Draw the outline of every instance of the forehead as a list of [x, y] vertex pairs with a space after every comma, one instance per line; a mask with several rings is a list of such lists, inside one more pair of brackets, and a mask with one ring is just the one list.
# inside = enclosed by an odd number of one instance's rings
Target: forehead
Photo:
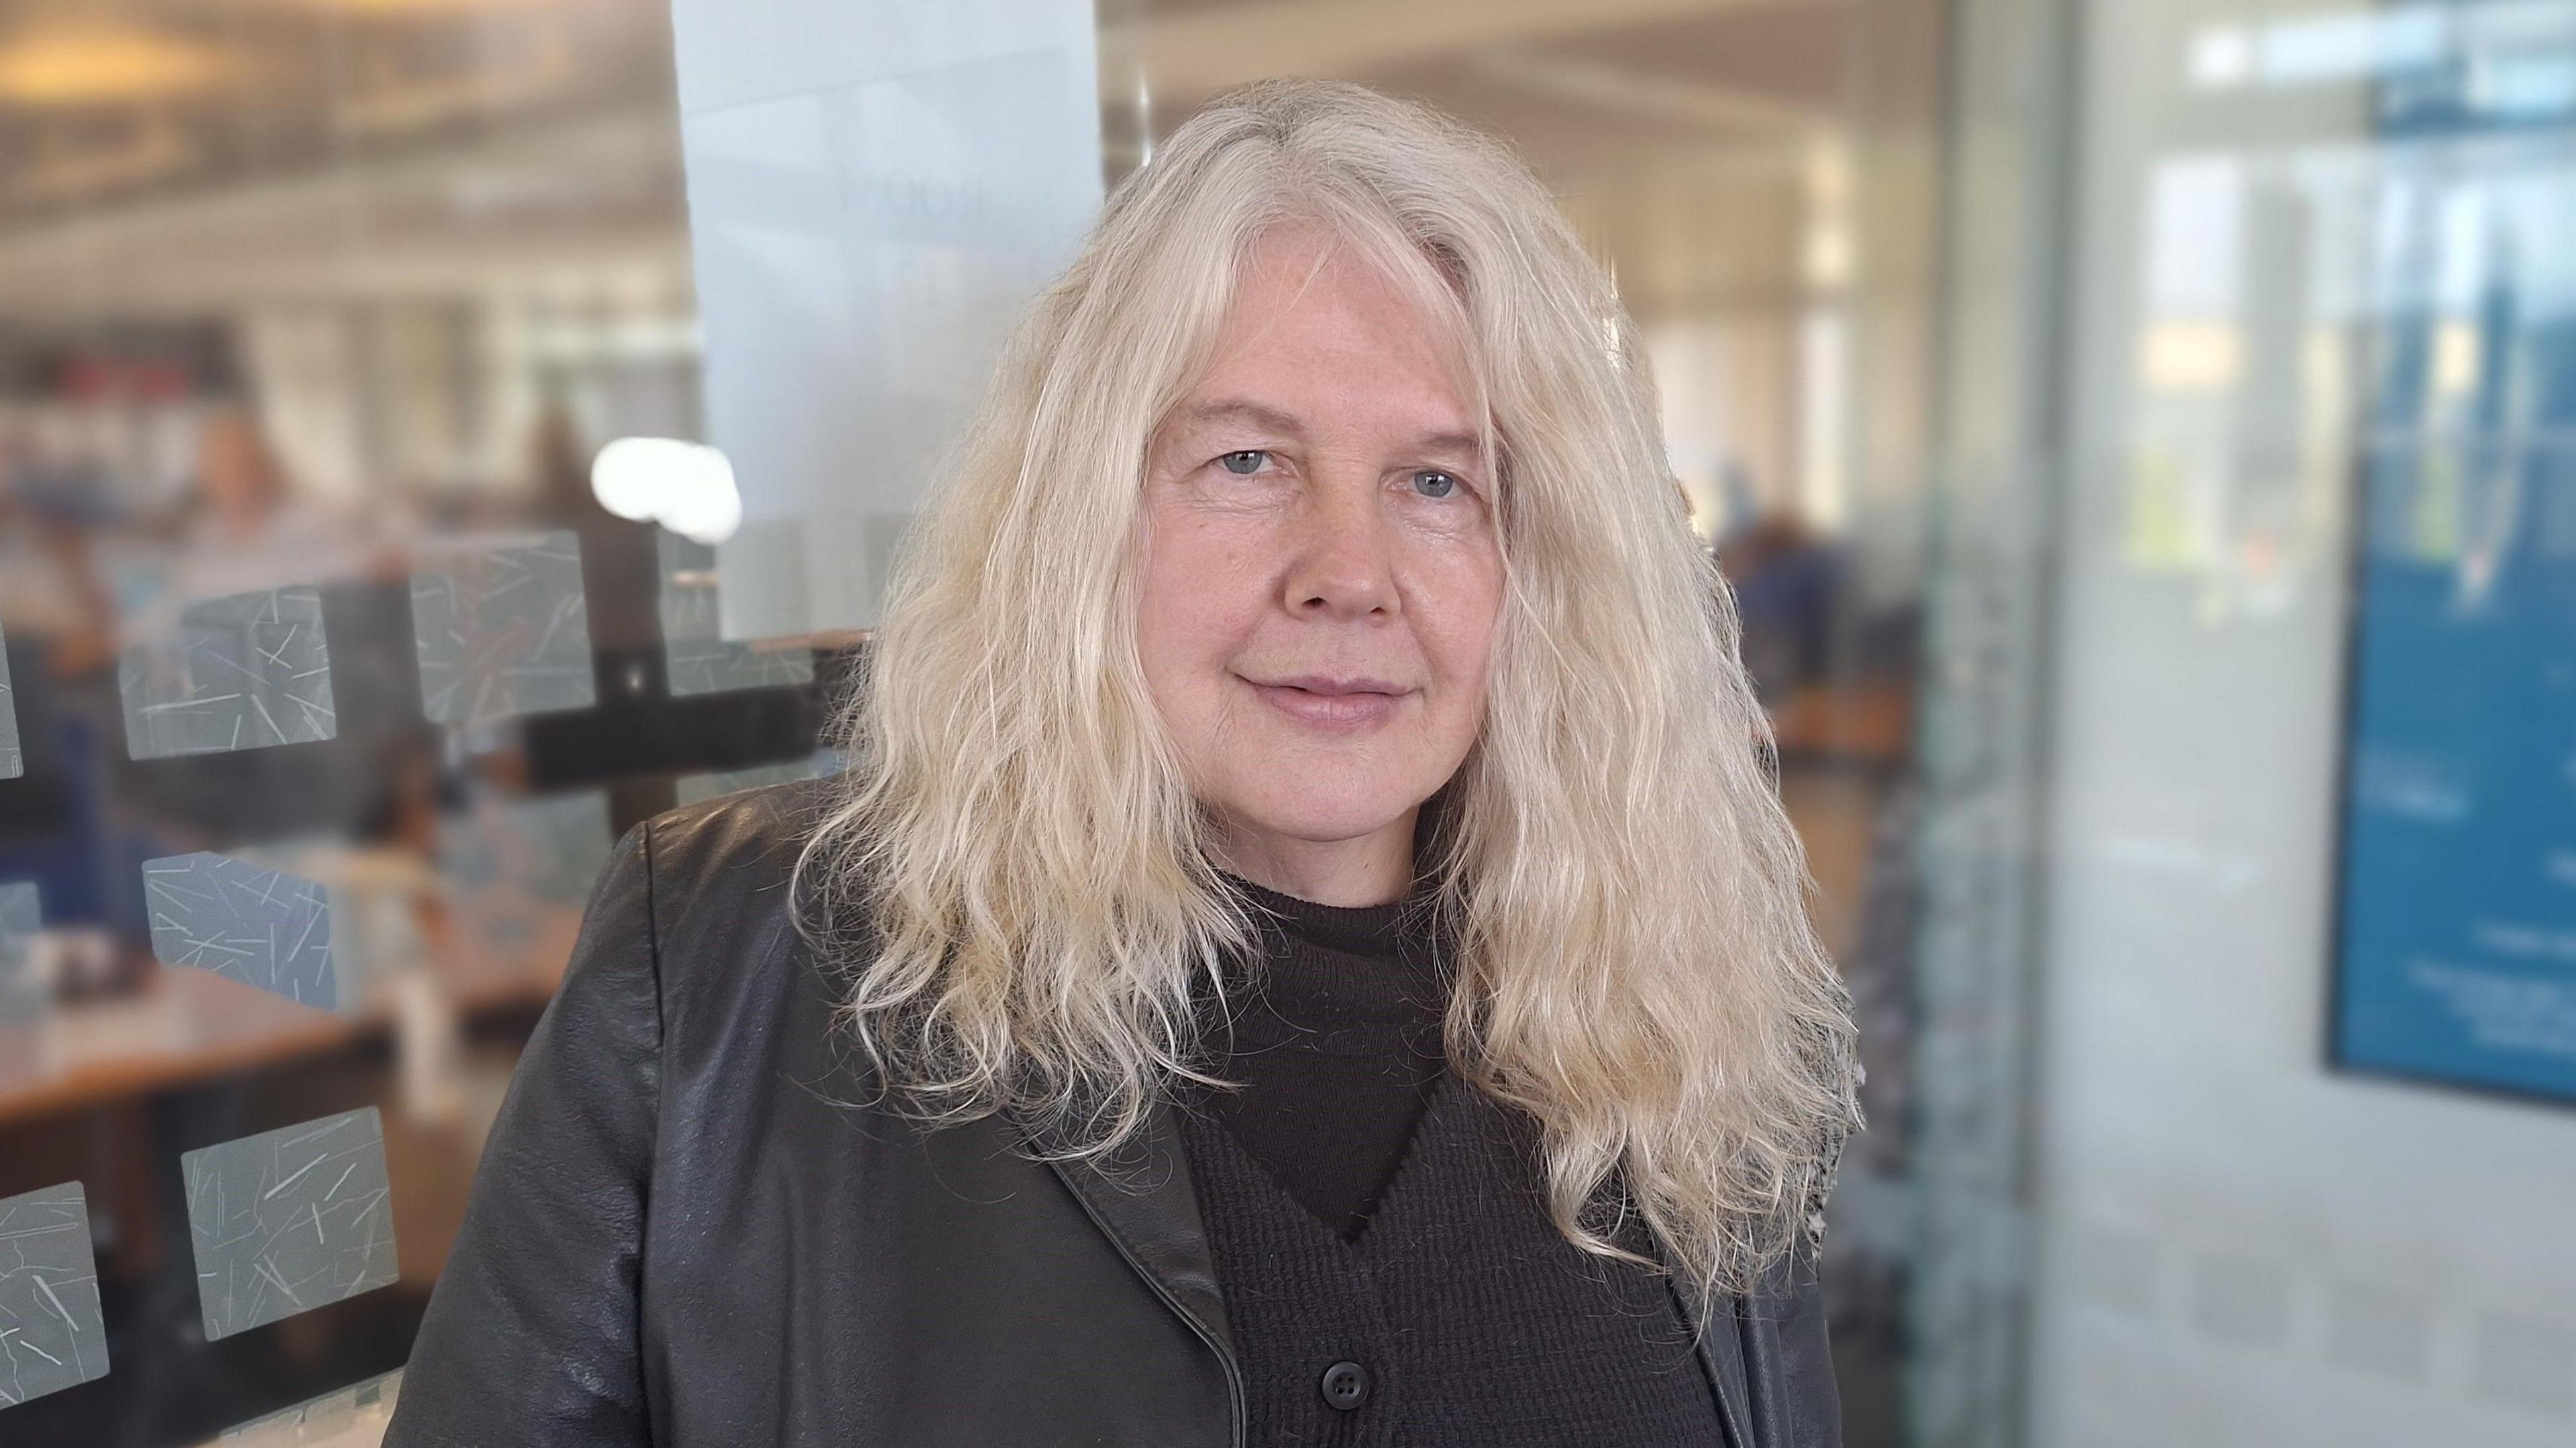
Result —
[[1417, 304], [1409, 293], [1354, 248], [1309, 227], [1277, 229], [1260, 240], [1248, 257], [1207, 368], [1172, 416], [1174, 424], [1194, 424], [1214, 413], [1240, 413], [1245, 402], [1313, 424], [1373, 425], [1448, 433], [1473, 431], [1443, 320]]

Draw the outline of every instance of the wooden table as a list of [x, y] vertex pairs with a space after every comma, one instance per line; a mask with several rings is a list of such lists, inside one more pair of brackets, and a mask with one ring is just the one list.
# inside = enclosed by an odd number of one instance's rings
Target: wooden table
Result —
[[[199, 970], [164, 967], [153, 972], [140, 992], [56, 1006], [34, 1022], [0, 1026], [0, 1131], [51, 1116], [341, 1052], [391, 1037], [397, 1002], [392, 971], [372, 978], [366, 999], [353, 1011], [323, 1011]], [[513, 949], [501, 952], [463, 941], [443, 945], [402, 969], [426, 973], [440, 999], [460, 1015], [543, 1007], [558, 986], [578, 924], [577, 910], [543, 906], [538, 926]]]

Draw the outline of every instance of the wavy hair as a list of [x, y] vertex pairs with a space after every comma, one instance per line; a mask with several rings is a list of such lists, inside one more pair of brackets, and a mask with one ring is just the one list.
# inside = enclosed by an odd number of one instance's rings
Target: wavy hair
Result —
[[1761, 760], [1768, 729], [1739, 661], [1732, 599], [1689, 531], [1667, 464], [1649, 367], [1611, 284], [1536, 178], [1506, 146], [1435, 111], [1342, 82], [1267, 81], [1224, 94], [1196, 114], [1111, 194], [1086, 245], [1007, 339], [990, 385], [895, 573], [869, 671], [833, 726], [853, 760], [797, 862], [800, 923], [850, 972], [845, 1015], [890, 1100], [933, 1122], [1010, 1111], [1075, 1157], [1113, 1152], [1178, 1080], [1208, 1081], [1193, 993], [1253, 931], [1211, 865], [1211, 832], [1148, 694], [1136, 649], [1143, 467], [1155, 429], [1203, 371], [1249, 250], [1274, 225], [1318, 224], [1399, 281], [1447, 331], [1467, 395], [1494, 444], [1506, 586], [1481, 734], [1430, 816], [1426, 870], [1458, 968], [1445, 1030], [1454, 1070], [1538, 1123], [1550, 1215], [1586, 1251], [1645, 1261], [1611, 1241], [1621, 1213], [1641, 1213], [1675, 1276], [1705, 1295], [1748, 1289], [1811, 1233], [1842, 1139], [1858, 1125], [1848, 995], [1809, 925], [1804, 859]]

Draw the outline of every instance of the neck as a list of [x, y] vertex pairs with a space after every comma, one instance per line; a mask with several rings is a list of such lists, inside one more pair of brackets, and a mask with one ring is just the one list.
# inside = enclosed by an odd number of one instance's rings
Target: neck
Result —
[[1413, 882], [1412, 855], [1417, 810], [1408, 810], [1398, 819], [1364, 837], [1324, 841], [1300, 839], [1240, 826], [1228, 830], [1216, 845], [1217, 863], [1237, 876], [1278, 893], [1318, 904], [1352, 908], [1390, 903], [1403, 897]]

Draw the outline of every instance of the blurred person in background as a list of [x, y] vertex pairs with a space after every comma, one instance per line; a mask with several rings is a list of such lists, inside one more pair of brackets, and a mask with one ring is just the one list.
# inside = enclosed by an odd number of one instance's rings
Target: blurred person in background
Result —
[[[114, 670], [117, 651], [115, 606], [93, 543], [99, 533], [124, 523], [99, 484], [97, 470], [45, 439], [16, 430], [0, 435], [0, 641], [5, 641], [10, 697], [24, 774], [14, 783], [12, 808], [0, 814], [0, 880], [29, 881], [41, 888], [56, 926], [93, 925], [109, 917], [116, 890], [102, 864], [113, 852], [99, 757], [122, 742]], [[130, 972], [114, 967], [98, 973], [110, 981], [124, 980]]]
[[1741, 527], [1731, 528], [1716, 546], [1717, 564], [1732, 587], [1742, 629], [1742, 655], [1763, 703], [1774, 710], [1798, 686], [1821, 681], [1828, 672], [1835, 604], [1842, 587], [1843, 564], [1838, 554], [1791, 509], [1777, 508], [1747, 519]]
[[92, 469], [50, 453], [34, 438], [15, 430], [0, 435], [0, 631], [16, 641], [45, 640], [48, 671], [78, 672], [114, 655], [114, 606], [90, 545], [93, 534], [118, 520]]
[[226, 400], [208, 408], [199, 424], [188, 490], [163, 534], [133, 532], [100, 548], [103, 569], [117, 598], [119, 647], [140, 667], [170, 667], [179, 641], [193, 639], [189, 611], [212, 600], [307, 586], [319, 594], [331, 704], [326, 737], [285, 750], [259, 748], [140, 760], [114, 750], [115, 793], [169, 854], [228, 840], [322, 834], [356, 841], [392, 834], [416, 836], [436, 772], [437, 734], [421, 716], [411, 617], [408, 530], [384, 513], [341, 506], [298, 490], [247, 403]]
[[382, 520], [299, 492], [247, 405], [225, 402], [209, 409], [198, 426], [195, 462], [171, 538], [122, 551], [114, 561], [129, 641], [166, 632], [189, 605], [206, 600], [303, 584], [335, 584], [359, 580], [394, 582], [407, 578], [408, 561], [397, 534], [382, 527]]
[[1643, 358], [1607, 278], [1516, 156], [1436, 113], [1342, 83], [1269, 82], [1207, 106], [1112, 196], [1084, 253], [1023, 323], [894, 592], [871, 679], [842, 726], [858, 766], [838, 781], [758, 790], [660, 816], [628, 832], [596, 889], [567, 980], [524, 1058], [410, 1364], [389, 1445], [1359, 1443], [1830, 1448], [1841, 1436], [1813, 1259], [1832, 1164], [1856, 1120], [1848, 1001], [1805, 916], [1800, 851], [1755, 754], [1763, 730], [1723, 592], [1673, 493]]

